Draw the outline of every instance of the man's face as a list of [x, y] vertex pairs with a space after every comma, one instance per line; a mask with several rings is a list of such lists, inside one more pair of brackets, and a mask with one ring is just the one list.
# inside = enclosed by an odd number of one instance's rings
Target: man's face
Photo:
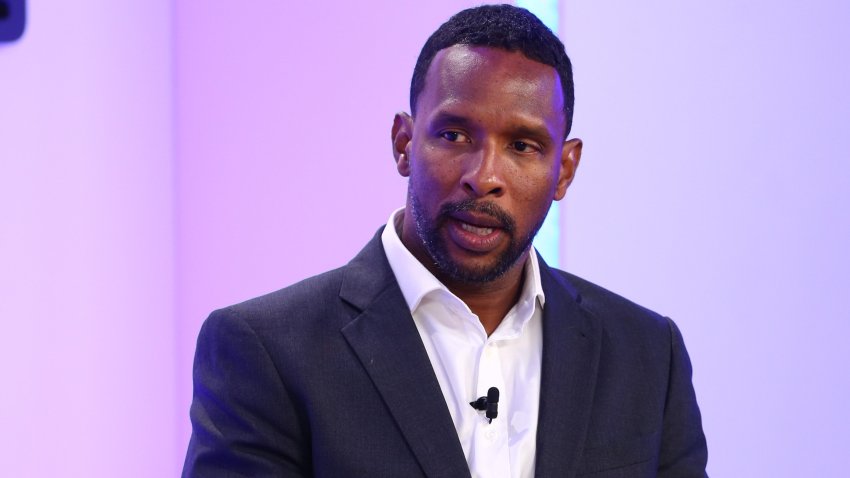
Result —
[[552, 201], [562, 199], [578, 163], [581, 145], [579, 140], [564, 142], [565, 123], [562, 92], [558, 75], [554, 68], [526, 58], [521, 53], [486, 47], [456, 45], [439, 51], [428, 69], [424, 88], [417, 101], [416, 118], [398, 114], [393, 130], [393, 143], [400, 174], [409, 177], [408, 199], [401, 240], [436, 276], [466, 283], [493, 281], [524, 260], [533, 238], [543, 221]]

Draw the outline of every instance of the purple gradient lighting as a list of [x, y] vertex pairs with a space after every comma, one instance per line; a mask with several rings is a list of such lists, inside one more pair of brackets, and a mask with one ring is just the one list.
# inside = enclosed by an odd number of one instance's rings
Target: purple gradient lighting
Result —
[[0, 471], [8, 477], [129, 477], [176, 476], [175, 464], [183, 446], [174, 433], [177, 413], [173, 260], [172, 91], [170, 2], [157, 0], [145, 2], [29, 2], [27, 34], [18, 42], [0, 45], [0, 331], [0, 375], [3, 383], [0, 395]]
[[[209, 311], [274, 289], [347, 262], [405, 198], [406, 182], [395, 171], [388, 138], [394, 112], [407, 109], [407, 90], [416, 55], [429, 34], [451, 14], [478, 1], [287, 2], [260, 0], [246, 5], [195, 0], [132, 2], [28, 2], [26, 34], [17, 42], [0, 45], [0, 370], [4, 385], [0, 400], [0, 468], [5, 476], [177, 477], [188, 440], [192, 353], [199, 326]], [[645, 3], [561, 2], [560, 31], [574, 64], [577, 98], [574, 134], [585, 141], [583, 158], [562, 213], [561, 266], [676, 319], [688, 343], [710, 451], [711, 476], [838, 477], [846, 475], [850, 401], [850, 307], [846, 298], [850, 277], [850, 46], [850, 4], [838, 0], [726, 2], [700, 4], [667, 1]]]

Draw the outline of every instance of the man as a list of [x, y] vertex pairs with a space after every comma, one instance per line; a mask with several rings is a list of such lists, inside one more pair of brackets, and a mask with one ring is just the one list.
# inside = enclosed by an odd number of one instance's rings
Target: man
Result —
[[505, 5], [477, 7], [455, 15], [429, 38], [419, 56], [411, 85], [411, 115], [397, 114], [391, 131], [398, 172], [409, 180], [406, 207], [393, 213], [386, 227], [347, 265], [266, 296], [213, 313], [203, 326], [196, 351], [193, 432], [183, 476], [463, 477], [591, 476], [596, 477], [705, 477], [706, 447], [692, 385], [690, 364], [679, 332], [671, 321], [574, 276], [548, 267], [530, 246], [553, 200], [562, 200], [579, 164], [582, 142], [567, 138], [572, 121], [573, 93], [571, 67], [561, 42], [535, 17], [523, 9]]

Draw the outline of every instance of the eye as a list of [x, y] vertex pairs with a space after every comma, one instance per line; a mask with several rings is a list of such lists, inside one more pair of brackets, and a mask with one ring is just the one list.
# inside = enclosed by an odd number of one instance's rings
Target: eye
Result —
[[516, 151], [522, 153], [527, 153], [538, 152], [541, 150], [539, 146], [523, 141], [514, 141], [510, 146]]
[[469, 138], [462, 133], [455, 131], [445, 131], [439, 134], [441, 137], [451, 142], [469, 142]]

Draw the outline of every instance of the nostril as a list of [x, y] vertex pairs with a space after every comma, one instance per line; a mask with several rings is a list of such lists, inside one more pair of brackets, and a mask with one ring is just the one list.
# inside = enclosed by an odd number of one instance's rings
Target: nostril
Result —
[[503, 194], [503, 187], [499, 185], [494, 184], [495, 181], [489, 180], [491, 181], [464, 181], [462, 186], [465, 191], [475, 197], [495, 196], [499, 196]]

